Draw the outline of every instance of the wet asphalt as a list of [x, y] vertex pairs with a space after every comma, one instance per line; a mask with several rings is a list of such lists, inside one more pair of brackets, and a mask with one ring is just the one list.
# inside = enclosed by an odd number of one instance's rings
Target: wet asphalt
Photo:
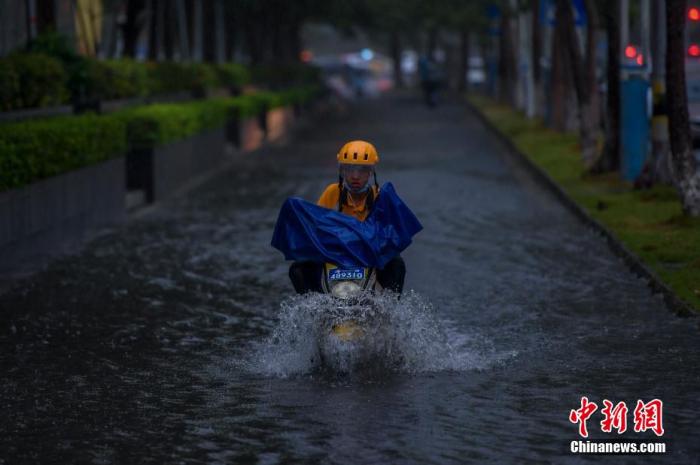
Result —
[[[539, 186], [461, 101], [445, 100], [435, 109], [427, 109], [416, 94], [403, 93], [357, 103], [307, 122], [285, 143], [237, 156], [229, 169], [199, 187], [96, 238], [77, 253], [56, 260], [0, 296], [0, 409], [0, 464], [31, 463], [653, 463], [695, 464], [700, 458], [696, 437], [700, 367], [697, 321], [676, 317], [609, 249], [603, 240], [567, 211], [550, 192]], [[405, 289], [430, 308], [430, 317], [441, 329], [422, 338], [442, 339], [451, 353], [431, 352], [416, 370], [334, 376], [291, 361], [283, 369], [267, 370], [258, 345], [277, 329], [280, 306], [292, 293], [283, 256], [269, 246], [277, 211], [286, 197], [299, 196], [314, 202], [327, 184], [336, 181], [335, 153], [345, 141], [357, 138], [372, 140], [380, 152], [379, 182], [389, 181], [425, 226], [403, 255], [408, 269]], [[599, 410], [589, 419], [590, 441], [666, 442], [667, 454], [642, 456], [578, 455], [569, 452], [570, 442], [579, 439], [576, 426], [568, 421], [570, 409], [579, 408], [582, 395], [602, 406], [603, 399], [627, 402], [629, 429], [622, 435], [601, 432]], [[662, 399], [665, 436], [632, 431], [635, 401]]]

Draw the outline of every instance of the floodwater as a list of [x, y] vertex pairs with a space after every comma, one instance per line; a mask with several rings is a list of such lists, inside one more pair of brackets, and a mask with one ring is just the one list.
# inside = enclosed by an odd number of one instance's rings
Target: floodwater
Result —
[[[299, 131], [292, 143], [239, 157], [234, 168], [185, 196], [98, 238], [77, 255], [66, 257], [0, 296], [0, 464], [31, 463], [323, 463], [416, 463], [699, 463], [700, 443], [696, 440], [700, 367], [697, 320], [677, 318], [608, 248], [602, 238], [584, 226], [507, 157], [501, 144], [459, 103], [445, 103], [431, 112], [417, 98], [406, 95], [362, 103]], [[330, 303], [322, 297], [294, 297], [282, 255], [269, 246], [277, 211], [286, 197], [295, 195], [314, 200], [336, 178], [334, 156], [341, 143], [353, 137], [374, 141], [380, 150], [379, 182], [390, 181], [425, 226], [404, 255], [408, 269], [405, 296], [399, 301], [383, 297], [376, 301], [386, 316], [389, 345], [379, 347], [360, 365], [330, 356], [320, 365], [317, 322]], [[587, 421], [591, 440], [666, 443], [667, 454], [642, 456], [578, 455], [569, 452], [570, 442], [579, 439], [576, 425], [568, 421], [570, 409], [579, 409], [582, 395], [602, 406], [603, 399], [628, 403], [628, 431], [621, 435], [600, 432], [600, 409]], [[633, 431], [633, 410], [638, 399], [646, 401], [662, 399], [664, 436]]]

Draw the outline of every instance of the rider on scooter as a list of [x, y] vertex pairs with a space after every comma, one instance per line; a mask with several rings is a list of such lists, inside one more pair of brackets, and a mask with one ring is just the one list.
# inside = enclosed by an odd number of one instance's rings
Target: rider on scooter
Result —
[[[339, 166], [339, 178], [337, 183], [330, 184], [323, 193], [317, 203], [325, 208], [334, 209], [363, 221], [367, 218], [379, 194], [379, 187], [376, 176], [375, 165], [380, 161], [375, 147], [371, 143], [359, 140], [346, 143], [337, 154]], [[321, 283], [321, 277], [323, 264], [309, 261], [301, 262], [296, 261], [290, 266], [289, 275], [296, 292], [300, 294], [308, 292], [322, 292]], [[396, 256], [387, 263], [381, 270], [377, 270], [377, 280], [382, 287], [398, 293], [402, 292], [405, 275], [405, 264], [401, 256]], [[370, 184], [370, 178], [373, 174], [374, 184]]]

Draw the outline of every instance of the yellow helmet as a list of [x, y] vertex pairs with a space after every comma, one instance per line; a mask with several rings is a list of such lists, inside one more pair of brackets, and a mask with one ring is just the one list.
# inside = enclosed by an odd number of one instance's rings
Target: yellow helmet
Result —
[[338, 162], [342, 164], [367, 165], [373, 166], [379, 162], [379, 158], [375, 147], [371, 143], [360, 140], [355, 140], [346, 143], [340, 150], [337, 155]]

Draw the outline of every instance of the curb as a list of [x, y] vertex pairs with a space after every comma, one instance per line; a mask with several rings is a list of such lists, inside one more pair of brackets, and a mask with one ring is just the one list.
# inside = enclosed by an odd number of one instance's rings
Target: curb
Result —
[[470, 102], [465, 99], [468, 108], [507, 148], [511, 155], [527, 169], [539, 183], [551, 191], [560, 201], [564, 206], [582, 221], [604, 237], [608, 245], [613, 252], [624, 260], [625, 264], [637, 275], [647, 280], [647, 284], [654, 293], [661, 293], [667, 306], [676, 314], [683, 317], [694, 317], [699, 316], [692, 305], [683, 300], [667, 285], [638, 257], [625, 246], [609, 229], [592, 217], [564, 191], [560, 185], [516, 147], [511, 139], [504, 134], [477, 108]]

